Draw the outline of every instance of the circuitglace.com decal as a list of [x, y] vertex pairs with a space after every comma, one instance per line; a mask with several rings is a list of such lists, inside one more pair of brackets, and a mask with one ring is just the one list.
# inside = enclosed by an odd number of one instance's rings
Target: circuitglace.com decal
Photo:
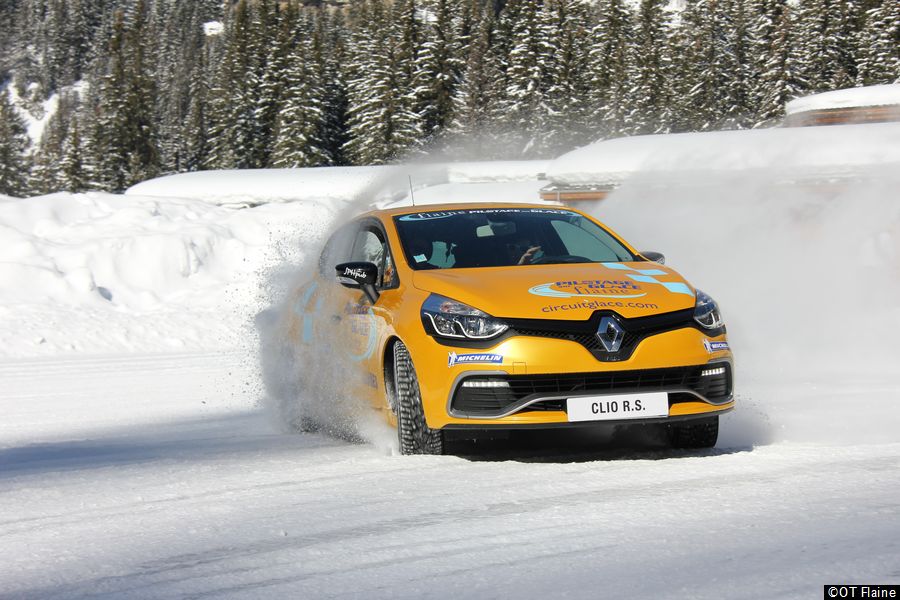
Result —
[[623, 308], [646, 309], [654, 310], [659, 308], [658, 304], [628, 301], [630, 302], [626, 302], [615, 300], [582, 300], [563, 304], [543, 306], [540, 310], [545, 313], [550, 313], [562, 311], [577, 310], [585, 309], [590, 310], [595, 310], [607, 308]]
[[448, 356], [448, 368], [458, 364], [471, 364], [475, 363], [488, 364], [501, 364], [503, 361], [503, 355], [487, 353], [459, 354], [451, 351]]
[[730, 348], [728, 342], [724, 341], [712, 341], [708, 339], [704, 339], [703, 344], [706, 349], [709, 353], [724, 351], [728, 351]]

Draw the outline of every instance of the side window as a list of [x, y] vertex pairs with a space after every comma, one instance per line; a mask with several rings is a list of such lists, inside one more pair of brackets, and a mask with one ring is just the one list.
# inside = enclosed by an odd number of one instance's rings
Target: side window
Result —
[[388, 246], [381, 231], [372, 225], [358, 231], [356, 236], [350, 261], [371, 262], [378, 266], [379, 273], [377, 287], [381, 289], [395, 287], [397, 283], [396, 274], [392, 257]]
[[380, 267], [383, 261], [385, 248], [380, 236], [374, 229], [366, 228], [357, 233], [350, 261], [355, 261], [372, 262]]
[[596, 262], [614, 262], [618, 260], [616, 253], [604, 244], [588, 231], [571, 223], [560, 220], [553, 220], [552, 225], [562, 241], [569, 255], [581, 256]]
[[322, 275], [328, 277], [334, 277], [334, 266], [350, 260], [351, 244], [353, 240], [352, 234], [354, 229], [353, 225], [346, 225], [335, 232], [327, 241], [319, 259], [319, 270]]

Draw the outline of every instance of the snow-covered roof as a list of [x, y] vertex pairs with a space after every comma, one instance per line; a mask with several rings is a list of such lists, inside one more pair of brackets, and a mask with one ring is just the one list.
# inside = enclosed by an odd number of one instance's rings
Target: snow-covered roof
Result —
[[244, 204], [255, 205], [265, 203], [290, 202], [302, 199], [309, 200], [350, 200], [365, 192], [369, 187], [390, 176], [396, 167], [378, 166], [360, 167], [334, 167], [283, 169], [214, 170], [183, 173], [158, 178], [139, 183], [125, 191], [127, 195], [202, 199], [215, 204]]
[[447, 174], [447, 181], [454, 183], [492, 182], [523, 181], [532, 181], [542, 178], [551, 161], [545, 160], [523, 160], [521, 161], [491, 161], [447, 163], [445, 166]]
[[[253, 205], [301, 200], [354, 200], [366, 194], [374, 202], [385, 203], [398, 200], [408, 195], [410, 183], [418, 195], [420, 189], [448, 183], [469, 184], [479, 183], [536, 181], [549, 165], [548, 161], [489, 161], [484, 162], [434, 163], [416, 163], [382, 166], [280, 169], [212, 170], [177, 174], [146, 181], [131, 187], [125, 193], [129, 195], [202, 199], [215, 204], [240, 204]], [[528, 201], [537, 197], [533, 195], [518, 201]]]
[[[416, 189], [414, 193], [415, 206], [463, 202], [540, 203], [540, 189], [548, 182], [536, 179], [529, 181], [506, 181], [463, 183], [447, 183], [429, 186], [421, 189]], [[412, 205], [408, 194], [401, 199], [383, 205], [388, 208]]]
[[548, 166], [547, 177], [553, 184], [566, 186], [617, 185], [631, 176], [659, 177], [668, 181], [681, 179], [690, 181], [702, 173], [765, 170], [769, 173], [792, 178], [846, 176], [889, 165], [900, 166], [900, 123], [849, 125], [636, 136], [596, 142], [563, 155]]
[[821, 93], [796, 99], [787, 103], [785, 109], [787, 115], [816, 110], [825, 110], [846, 108], [896, 105], [900, 106], [900, 84], [889, 84], [845, 89]]

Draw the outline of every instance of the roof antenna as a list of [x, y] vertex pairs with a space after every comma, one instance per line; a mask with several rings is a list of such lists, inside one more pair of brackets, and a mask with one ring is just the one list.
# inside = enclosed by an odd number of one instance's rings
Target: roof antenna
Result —
[[409, 187], [411, 200], [412, 202], [412, 206], [415, 207], [415, 203], [413, 187], [411, 175], [408, 175]]

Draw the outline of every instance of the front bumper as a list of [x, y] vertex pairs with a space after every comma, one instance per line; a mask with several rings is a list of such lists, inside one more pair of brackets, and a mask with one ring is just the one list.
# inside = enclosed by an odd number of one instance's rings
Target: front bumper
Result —
[[713, 406], [720, 406], [732, 402], [733, 379], [731, 361], [725, 360], [696, 366], [660, 369], [533, 375], [510, 375], [500, 372], [469, 371], [458, 375], [449, 397], [447, 411], [453, 417], [469, 419], [500, 419], [520, 412], [533, 411], [567, 412], [566, 400], [573, 397], [650, 392], [667, 392], [669, 397], [669, 409], [681, 403], [703, 402]]
[[[616, 362], [600, 362], [585, 345], [571, 341], [519, 335], [505, 339], [489, 349], [454, 348], [428, 340], [414, 359], [417, 368], [427, 422], [431, 428], [504, 428], [617, 424], [611, 421], [569, 423], [566, 408], [566, 398], [640, 392], [667, 392], [669, 400], [668, 416], [661, 419], [627, 419], [629, 423], [700, 417], [723, 413], [733, 408], [733, 358], [729, 350], [710, 351], [708, 341], [726, 341], [725, 334], [711, 337], [695, 328], [682, 328], [650, 336], [640, 342], [627, 359]], [[467, 353], [482, 352], [503, 357], [500, 364], [459, 364], [448, 366], [448, 353]], [[505, 381], [509, 387], [486, 387], [464, 388], [463, 383], [473, 381]], [[704, 376], [703, 371], [720, 371], [724, 373]]]

